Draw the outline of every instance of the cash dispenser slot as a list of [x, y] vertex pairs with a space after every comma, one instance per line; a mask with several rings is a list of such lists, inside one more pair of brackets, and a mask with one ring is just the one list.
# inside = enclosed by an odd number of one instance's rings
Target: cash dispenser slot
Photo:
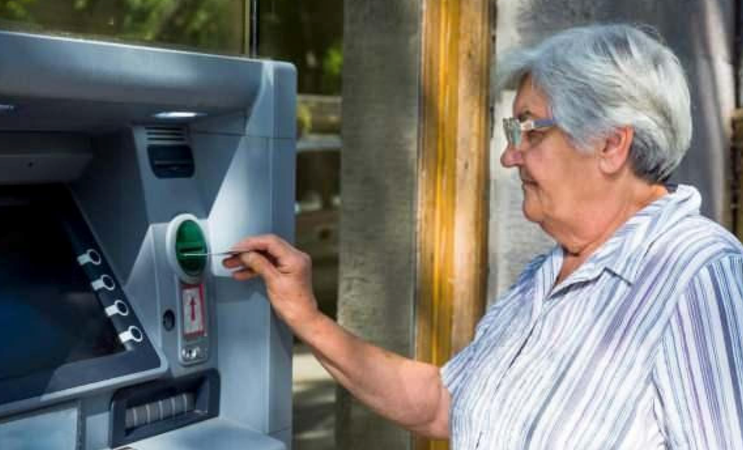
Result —
[[220, 380], [216, 370], [210, 370], [199, 374], [176, 380], [154, 382], [121, 390], [114, 395], [111, 406], [111, 447], [116, 447], [179, 428], [217, 416], [219, 412], [219, 400]]

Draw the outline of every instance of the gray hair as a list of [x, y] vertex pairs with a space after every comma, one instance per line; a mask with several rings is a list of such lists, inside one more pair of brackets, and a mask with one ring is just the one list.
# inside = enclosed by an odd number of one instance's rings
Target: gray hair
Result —
[[547, 97], [554, 120], [580, 150], [587, 151], [595, 139], [608, 136], [619, 127], [630, 126], [634, 128], [634, 137], [630, 152], [630, 159], [635, 175], [654, 183], [666, 180], [678, 165], [689, 147], [692, 131], [689, 88], [682, 68], [677, 57], [646, 30], [623, 24], [611, 24], [573, 28], [559, 33], [530, 48], [523, 48], [510, 52], [499, 60], [497, 68], [498, 89], [508, 88], [515, 89], [527, 75]]

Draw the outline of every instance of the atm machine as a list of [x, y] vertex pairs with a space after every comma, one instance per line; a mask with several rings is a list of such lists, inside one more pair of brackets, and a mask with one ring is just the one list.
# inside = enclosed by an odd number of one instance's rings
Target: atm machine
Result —
[[291, 334], [272, 312], [261, 280], [243, 283], [232, 280], [220, 257], [203, 254], [224, 251], [246, 236], [270, 232], [291, 240], [294, 232], [294, 186], [296, 75], [293, 66], [283, 63], [47, 35], [0, 31], [0, 343], [0, 450], [93, 450], [104, 449], [163, 450], [279, 450], [291, 447]]

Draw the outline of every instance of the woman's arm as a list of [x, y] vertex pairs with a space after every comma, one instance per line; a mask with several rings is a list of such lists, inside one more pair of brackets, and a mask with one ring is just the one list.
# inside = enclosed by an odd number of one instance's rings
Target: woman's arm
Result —
[[429, 437], [448, 438], [450, 396], [441, 379], [438, 367], [402, 357], [365, 342], [348, 332], [318, 310], [311, 285], [311, 262], [309, 257], [276, 236], [266, 235], [246, 239], [234, 247], [244, 252], [225, 260], [224, 266], [236, 270], [233, 274], [234, 279], [245, 280], [259, 276], [264, 279], [270, 301], [276, 312], [300, 339], [308, 345], [321, 363], [337, 381], [361, 401], [381, 415], [412, 431]]

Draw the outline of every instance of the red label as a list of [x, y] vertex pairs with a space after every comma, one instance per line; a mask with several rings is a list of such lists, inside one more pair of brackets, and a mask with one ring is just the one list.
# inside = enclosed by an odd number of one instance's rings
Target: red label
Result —
[[183, 332], [184, 336], [188, 338], [206, 335], [205, 308], [203, 290], [203, 284], [201, 285], [182, 285], [182, 304]]

